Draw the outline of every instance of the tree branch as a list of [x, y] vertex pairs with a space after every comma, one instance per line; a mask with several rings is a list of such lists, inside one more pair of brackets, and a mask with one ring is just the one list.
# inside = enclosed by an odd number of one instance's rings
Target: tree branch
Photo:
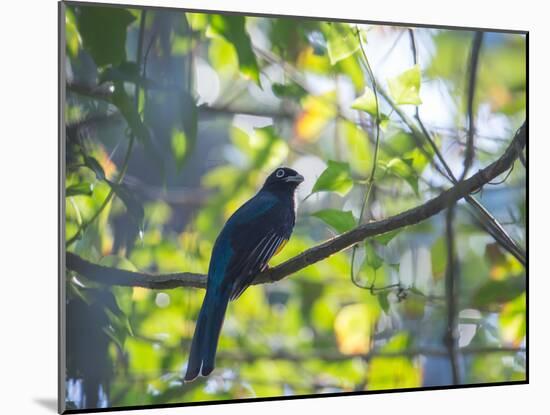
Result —
[[468, 79], [467, 113], [468, 115], [468, 127], [467, 144], [465, 153], [464, 166], [463, 172], [460, 179], [461, 180], [466, 176], [473, 162], [475, 152], [474, 147], [475, 120], [474, 115], [474, 99], [478, 69], [478, 63], [483, 37], [483, 31], [475, 31], [470, 57]]
[[447, 267], [446, 272], [446, 279], [445, 283], [447, 303], [447, 329], [444, 338], [444, 343], [447, 347], [449, 360], [450, 360], [453, 384], [457, 385], [461, 383], [461, 370], [458, 337], [459, 339], [458, 326], [458, 309], [459, 287], [459, 275], [455, 261], [455, 249], [454, 214], [455, 205], [453, 204], [447, 209], [446, 222]]
[[[437, 163], [433, 163], [434, 168], [455, 185], [458, 181], [447, 162], [446, 162], [419, 115], [415, 116], [421, 130], [416, 127], [405, 112], [393, 103], [387, 92], [380, 88], [379, 91], [382, 96], [392, 107], [393, 111], [401, 118], [411, 131], [413, 139], [418, 140], [418, 148], [425, 153], [420, 140], [423, 136], [430, 145], [442, 167]], [[486, 223], [486, 227], [491, 236], [504, 248], [513, 255], [525, 266], [526, 264], [526, 256], [524, 252], [490, 213], [487, 209], [472, 196], [468, 194], [465, 197], [466, 201], [476, 212], [479, 216], [480, 220]]]
[[[309, 249], [289, 260], [256, 276], [253, 284], [258, 284], [278, 281], [308, 266], [323, 260], [336, 253], [342, 251], [367, 238], [386, 233], [401, 228], [419, 223], [435, 215], [483, 186], [509, 169], [525, 146], [527, 138], [527, 126], [525, 122], [516, 133], [511, 143], [501, 157], [488, 166], [421, 205], [386, 219], [361, 225], [347, 232]], [[67, 269], [75, 271], [91, 280], [109, 285], [132, 286], [138, 286], [153, 289], [169, 289], [181, 287], [205, 288], [207, 276], [188, 272], [160, 275], [141, 272], [135, 272], [102, 266], [87, 261], [73, 253], [67, 252], [66, 263]]]

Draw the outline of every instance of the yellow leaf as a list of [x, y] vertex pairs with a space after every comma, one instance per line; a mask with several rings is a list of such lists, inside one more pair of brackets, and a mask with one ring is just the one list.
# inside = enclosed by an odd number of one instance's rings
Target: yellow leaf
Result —
[[297, 59], [297, 68], [301, 70], [305, 70], [310, 71], [317, 73], [326, 74], [331, 66], [328, 57], [325, 55], [317, 55], [313, 47], [309, 46], [301, 51]]
[[505, 304], [499, 317], [499, 324], [502, 336], [505, 342], [510, 343], [515, 346], [519, 346], [522, 342], [526, 334], [526, 296], [525, 293], [515, 299]]
[[336, 110], [334, 101], [335, 97], [334, 91], [317, 96], [308, 96], [303, 102], [302, 106], [303, 110], [299, 115], [295, 123], [294, 128], [295, 135], [300, 139], [304, 141], [313, 142], [317, 140], [320, 134], [329, 122], [336, 114]]
[[422, 385], [422, 377], [421, 370], [413, 365], [409, 359], [404, 357], [374, 357], [368, 366], [367, 376], [368, 380], [368, 389], [373, 390], [418, 387]]
[[138, 301], [143, 300], [148, 297], [147, 296], [150, 291], [150, 290], [147, 289], [142, 287], [133, 287], [132, 296], [132, 300], [134, 301]]
[[335, 319], [334, 326], [338, 348], [342, 354], [362, 354], [367, 353], [370, 349], [372, 330], [375, 321], [379, 313], [376, 309], [370, 307], [366, 304], [358, 304], [348, 305], [341, 309]]
[[112, 180], [116, 171], [118, 170], [116, 166], [103, 146], [98, 148], [97, 159], [104, 171], [106, 177]]

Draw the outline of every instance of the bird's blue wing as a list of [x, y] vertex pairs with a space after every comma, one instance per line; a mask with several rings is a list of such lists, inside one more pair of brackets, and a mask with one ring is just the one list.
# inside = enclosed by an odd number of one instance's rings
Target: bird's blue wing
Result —
[[224, 262], [223, 269], [216, 272], [219, 285], [222, 291], [229, 290], [231, 299], [237, 298], [250, 284], [255, 275], [264, 269], [270, 259], [281, 245], [288, 239], [292, 230], [292, 225], [288, 219], [288, 209], [276, 198], [267, 193], [260, 192], [239, 209], [228, 221], [217, 240], [213, 255], [220, 259], [225, 257], [226, 261], [217, 261], [216, 269]]
[[278, 249], [287, 239], [281, 233], [274, 229], [272, 229], [252, 249], [248, 248], [249, 250], [248, 255], [243, 251], [239, 261], [232, 262], [228, 269], [228, 281], [232, 281], [231, 296], [232, 300], [238, 298], [242, 293], [251, 283], [256, 274], [260, 272], [266, 268], [268, 262]]

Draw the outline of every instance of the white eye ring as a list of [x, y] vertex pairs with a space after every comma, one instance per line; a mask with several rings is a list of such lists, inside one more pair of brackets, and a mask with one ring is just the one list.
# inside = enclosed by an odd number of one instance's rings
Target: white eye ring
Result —
[[278, 169], [280, 170], [277, 170], [276, 174], [275, 174], [277, 178], [282, 178], [285, 174], [284, 170], [282, 169]]

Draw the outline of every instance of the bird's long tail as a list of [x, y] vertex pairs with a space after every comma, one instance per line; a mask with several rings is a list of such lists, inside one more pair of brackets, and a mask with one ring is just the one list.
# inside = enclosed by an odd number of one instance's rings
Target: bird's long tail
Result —
[[229, 294], [214, 292], [209, 292], [208, 289], [200, 311], [191, 345], [191, 347], [186, 374], [184, 380], [187, 382], [194, 380], [199, 375], [206, 376], [210, 374], [214, 368], [217, 345], [229, 299]]

